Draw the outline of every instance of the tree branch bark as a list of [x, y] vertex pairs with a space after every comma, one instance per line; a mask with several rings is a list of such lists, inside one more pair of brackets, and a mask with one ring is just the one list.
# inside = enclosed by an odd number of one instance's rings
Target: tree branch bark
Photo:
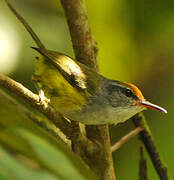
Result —
[[143, 144], [141, 144], [140, 149], [140, 154], [139, 169], [139, 180], [148, 180], [147, 173], [147, 165], [146, 160], [144, 156], [144, 148]]
[[10, 104], [14, 105], [19, 111], [23, 116], [27, 117], [31, 120], [37, 125], [41, 128], [43, 129], [56, 138], [60, 139], [60, 138], [67, 144], [69, 140], [65, 137], [65, 136], [57, 127], [56, 131], [55, 128], [52, 127], [53, 124], [47, 121], [47, 122], [40, 117], [35, 114], [29, 110], [29, 109], [22, 105], [18, 102], [11, 96], [2, 90], [0, 88], [0, 96], [6, 99], [6, 101]]
[[[98, 147], [79, 132], [76, 132], [69, 122], [59, 113], [56, 111], [51, 107], [49, 105], [46, 107], [42, 104], [40, 104], [39, 100], [39, 96], [33, 93], [21, 84], [4, 75], [1, 72], [0, 74], [0, 87], [9, 91], [9, 92], [14, 94], [32, 107], [36, 109], [42, 113], [44, 115], [58, 128], [65, 134], [67, 138], [71, 139], [73, 141], [85, 152], [85, 156], [92, 157], [94, 152], [98, 152]], [[87, 162], [88, 162], [86, 157], [83, 156], [82, 159], [83, 159]]]
[[77, 61], [78, 61], [92, 68], [97, 69], [98, 69], [97, 56], [97, 50], [96, 43], [92, 37], [87, 14], [85, 5], [83, 1], [84, 0], [61, 0], [61, 3], [64, 9], [69, 29], [72, 41], [72, 43], [75, 54]]
[[138, 113], [140, 114], [135, 115], [132, 119], [136, 127], [142, 126], [141, 127], [145, 128], [144, 129], [141, 133], [140, 131], [140, 136], [139, 134], [141, 140], [144, 144], [148, 152], [154, 166], [161, 180], [169, 180], [169, 176], [167, 171], [167, 167], [166, 167], [161, 159], [159, 152], [158, 152], [154, 142], [154, 140], [151, 133], [150, 129], [147, 123], [146, 122], [145, 118], [142, 113]]
[[[77, 60], [96, 70], [98, 70], [97, 56], [97, 49], [96, 44], [92, 37], [85, 5], [84, 4], [83, 0], [61, 0], [61, 3], [64, 9], [71, 36], [73, 46], [75, 54]], [[99, 174], [100, 174], [102, 179], [105, 180], [114, 180], [115, 178], [114, 168], [113, 165], [112, 156], [108, 126], [106, 125], [102, 125], [98, 126], [86, 126], [87, 137], [93, 141], [101, 146], [100, 154], [97, 154], [92, 158], [90, 163], [92, 168]]]

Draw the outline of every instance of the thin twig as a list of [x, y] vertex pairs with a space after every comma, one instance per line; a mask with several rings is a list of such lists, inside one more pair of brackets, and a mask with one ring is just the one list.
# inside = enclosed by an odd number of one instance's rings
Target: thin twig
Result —
[[143, 127], [139, 127], [135, 128], [135, 129], [131, 131], [127, 134], [124, 136], [118, 141], [113, 145], [112, 144], [111, 151], [113, 152], [117, 150], [122, 146], [130, 139], [137, 135], [137, 134], [143, 130]]
[[[62, 5], [64, 9], [68, 24], [71, 36], [73, 46], [76, 58], [79, 61], [94, 69], [98, 70], [97, 55], [97, 49], [96, 44], [92, 37], [85, 5], [84, 4], [83, 0], [61, 0]], [[86, 129], [87, 137], [95, 143], [100, 145], [100, 152], [94, 156], [90, 160], [89, 164], [93, 170], [97, 172], [97, 174], [101, 174], [100, 175], [103, 180], [114, 180], [115, 176], [112, 158], [112, 154], [110, 146], [110, 141], [109, 130], [107, 125], [102, 125], [98, 126], [86, 126]]]
[[163, 162], [157, 149], [155, 145], [154, 140], [151, 133], [150, 129], [147, 123], [146, 122], [145, 118], [142, 113], [138, 113], [140, 114], [135, 115], [132, 119], [136, 127], [141, 126], [145, 129], [141, 132], [140, 133], [140, 138], [141, 140], [144, 144], [148, 152], [154, 166], [161, 180], [168, 180], [170, 179], [167, 171], [167, 168]]
[[145, 145], [141, 144], [140, 149], [140, 154], [139, 169], [139, 180], [147, 180], [148, 179], [147, 176], [147, 165], [146, 160], [144, 156], [144, 146]]

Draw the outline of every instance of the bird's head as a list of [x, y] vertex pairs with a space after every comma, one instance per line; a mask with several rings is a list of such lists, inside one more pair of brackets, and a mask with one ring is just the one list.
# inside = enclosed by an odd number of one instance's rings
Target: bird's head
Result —
[[122, 121], [124, 121], [128, 119], [137, 113], [147, 109], [157, 110], [162, 112], [167, 113], [167, 111], [163, 108], [154, 104], [151, 103], [145, 99], [141, 91], [134, 85], [133, 84], [120, 82], [121, 81], [110, 80], [110, 81], [106, 88], [107, 88], [107, 92], [108, 98], [110, 105], [114, 108], [112, 108], [121, 120]]

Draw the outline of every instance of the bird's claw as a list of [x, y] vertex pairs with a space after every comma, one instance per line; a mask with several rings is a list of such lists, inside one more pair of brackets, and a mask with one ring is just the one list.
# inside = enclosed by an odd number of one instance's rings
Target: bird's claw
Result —
[[39, 104], [41, 105], [45, 105], [43, 106], [47, 107], [49, 102], [50, 102], [50, 98], [49, 100], [45, 95], [43, 90], [39, 90]]

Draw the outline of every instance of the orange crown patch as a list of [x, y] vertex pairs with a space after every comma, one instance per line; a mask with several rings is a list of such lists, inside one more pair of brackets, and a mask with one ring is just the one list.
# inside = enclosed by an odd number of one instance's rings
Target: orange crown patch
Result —
[[134, 85], [130, 83], [125, 82], [127, 83], [125, 84], [127, 84], [130, 89], [131, 87], [131, 89], [136, 95], [137, 97], [138, 95], [139, 99], [144, 100], [145, 100], [145, 99], [142, 93], [139, 89], [137, 89], [139, 88]]

